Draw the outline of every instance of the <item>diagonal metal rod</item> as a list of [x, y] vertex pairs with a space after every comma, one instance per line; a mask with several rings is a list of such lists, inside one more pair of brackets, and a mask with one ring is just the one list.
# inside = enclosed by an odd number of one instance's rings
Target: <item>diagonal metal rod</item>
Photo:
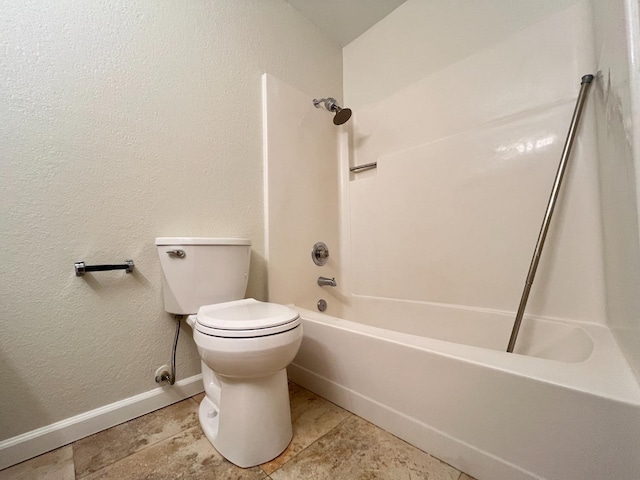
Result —
[[586, 75], [582, 77], [581, 87], [573, 114], [569, 130], [562, 154], [545, 214], [525, 283], [524, 289], [516, 316], [508, 346], [506, 351], [512, 353], [514, 349], [517, 337], [536, 272], [553, 213], [559, 193], [562, 181], [567, 165], [573, 143], [578, 127], [580, 119], [590, 85], [594, 77], [593, 75]]

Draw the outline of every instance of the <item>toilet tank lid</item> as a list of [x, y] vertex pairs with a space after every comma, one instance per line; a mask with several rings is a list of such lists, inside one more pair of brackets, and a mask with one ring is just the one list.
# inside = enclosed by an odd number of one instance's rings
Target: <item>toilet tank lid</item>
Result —
[[169, 245], [244, 245], [251, 246], [251, 240], [243, 238], [226, 238], [204, 237], [156, 237], [155, 242], [156, 246]]

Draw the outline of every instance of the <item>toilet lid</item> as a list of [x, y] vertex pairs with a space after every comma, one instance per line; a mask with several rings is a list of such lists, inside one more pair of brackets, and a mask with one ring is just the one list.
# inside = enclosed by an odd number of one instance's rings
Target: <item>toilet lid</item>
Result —
[[267, 329], [271, 330], [274, 327], [283, 326], [299, 320], [299, 313], [293, 309], [283, 305], [258, 301], [253, 298], [235, 301], [203, 306], [198, 311], [196, 318], [198, 324], [218, 330], [233, 332]]

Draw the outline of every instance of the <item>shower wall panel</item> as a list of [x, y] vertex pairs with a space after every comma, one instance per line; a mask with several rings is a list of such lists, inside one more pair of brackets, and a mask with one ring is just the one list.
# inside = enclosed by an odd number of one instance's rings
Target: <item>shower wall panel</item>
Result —
[[[297, 90], [266, 73], [263, 77], [263, 104], [266, 252], [268, 268], [269, 301], [281, 303], [293, 303], [311, 308], [323, 296], [332, 307], [331, 296], [337, 293], [329, 287], [321, 287], [316, 284], [318, 276], [335, 277], [339, 283], [338, 204], [337, 127], [333, 125], [331, 112], [313, 107], [313, 96]], [[314, 264], [311, 255], [313, 244], [322, 240], [329, 248], [330, 255], [327, 264], [321, 267]], [[338, 94], [333, 92], [318, 92], [318, 98], [325, 95]]]
[[640, 69], [632, 67], [632, 57], [640, 52], [640, 4], [635, 0], [611, 0], [605, 3], [593, 0], [594, 24], [599, 73], [593, 100], [596, 110], [603, 220], [608, 322], [636, 375], [640, 379], [640, 277], [640, 240], [638, 228], [638, 173], [640, 169], [640, 139], [637, 132], [640, 109], [634, 112], [633, 104], [640, 100]]
[[[352, 176], [349, 186], [352, 290], [358, 294], [508, 311], [516, 310], [570, 121], [582, 76], [594, 70], [591, 10], [582, 1], [385, 97], [360, 108], [355, 113], [350, 163], [354, 165], [378, 161], [378, 170]], [[603, 249], [593, 111], [590, 104], [583, 121], [527, 310], [531, 314], [599, 323], [605, 322]]]

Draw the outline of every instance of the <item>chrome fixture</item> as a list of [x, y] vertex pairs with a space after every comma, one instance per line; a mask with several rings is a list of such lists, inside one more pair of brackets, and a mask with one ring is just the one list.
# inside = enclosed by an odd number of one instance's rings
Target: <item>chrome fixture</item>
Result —
[[508, 346], [506, 351], [512, 354], [516, 341], [517, 337], [540, 258], [555, 206], [558, 197], [561, 184], [567, 165], [572, 146], [574, 140], [589, 87], [594, 77], [593, 75], [586, 75], [582, 77], [581, 87], [576, 104], [571, 122], [550, 196], [539, 235], [525, 283], [524, 289], [516, 316]]
[[377, 162], [374, 162], [370, 163], [357, 166], [351, 167], [349, 168], [350, 172], [357, 173], [361, 171], [367, 170], [370, 169], [377, 168]]
[[317, 282], [319, 286], [327, 286], [336, 287], [337, 285], [335, 278], [330, 278], [319, 276]]
[[317, 303], [317, 307], [320, 312], [324, 312], [325, 311], [327, 307], [327, 303], [324, 299], [320, 299]]
[[325, 265], [327, 263], [329, 255], [329, 250], [326, 244], [322, 242], [317, 242], [313, 247], [311, 254], [313, 260], [316, 265], [321, 266]]
[[181, 258], [185, 258], [186, 257], [186, 253], [185, 251], [180, 249], [175, 249], [177, 250], [170, 250], [165, 252], [171, 257]]
[[84, 261], [76, 262], [74, 264], [75, 272], [76, 276], [83, 276], [87, 272], [105, 271], [114, 270], [125, 270], [126, 274], [132, 273], [135, 267], [133, 260], [125, 260], [125, 264], [117, 264], [95, 265], [86, 265]]
[[313, 101], [313, 105], [318, 109], [323, 102], [326, 109], [331, 112], [336, 112], [333, 120], [334, 125], [342, 125], [348, 121], [352, 114], [351, 109], [347, 108], [341, 108], [335, 98], [327, 97], [329, 98], [315, 99]]

